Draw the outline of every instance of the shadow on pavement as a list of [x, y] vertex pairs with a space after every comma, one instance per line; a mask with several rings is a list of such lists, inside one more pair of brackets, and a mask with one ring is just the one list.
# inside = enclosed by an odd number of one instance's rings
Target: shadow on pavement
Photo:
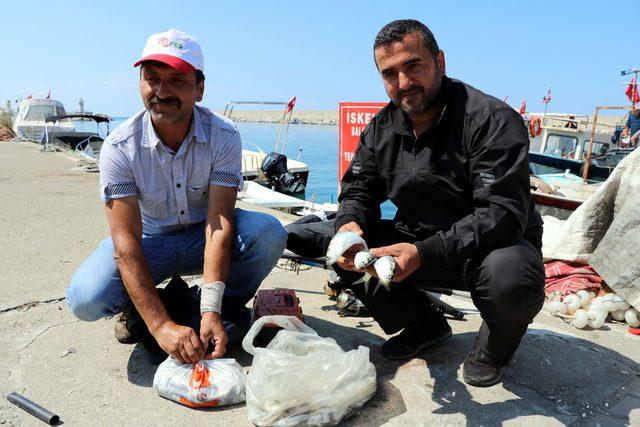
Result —
[[[491, 389], [480, 389], [465, 385], [457, 375], [468, 351], [472, 348], [476, 333], [457, 334], [450, 340], [422, 356], [434, 381], [431, 400], [441, 406], [432, 413], [441, 415], [450, 414], [464, 414], [468, 425], [501, 425], [506, 421], [529, 415], [541, 415], [555, 418], [562, 423], [566, 424], [582, 418], [582, 414], [589, 416], [600, 414], [596, 406], [629, 380], [629, 373], [638, 370], [638, 364], [612, 350], [574, 336], [561, 334], [534, 328], [527, 333], [513, 360], [503, 371], [502, 387], [517, 397], [507, 400], [485, 404], [475, 401], [472, 393], [487, 396]], [[624, 421], [628, 426], [629, 418], [626, 413], [626, 420], [616, 419], [615, 423]]]

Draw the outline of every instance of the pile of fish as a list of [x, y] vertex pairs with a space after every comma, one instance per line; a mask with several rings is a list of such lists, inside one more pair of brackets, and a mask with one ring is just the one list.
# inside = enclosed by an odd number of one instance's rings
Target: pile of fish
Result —
[[579, 329], [583, 329], [587, 326], [594, 329], [598, 329], [603, 326], [609, 315], [613, 320], [621, 322], [626, 322], [628, 326], [635, 328], [640, 326], [640, 313], [621, 297], [612, 293], [608, 293], [597, 297], [594, 292], [589, 292], [585, 290], [581, 290], [573, 294], [567, 295], [563, 297], [559, 295], [553, 296], [551, 301], [547, 307], [547, 311], [551, 314], [560, 317], [568, 318], [573, 326]]
[[[378, 277], [378, 285], [374, 291], [374, 295], [380, 286], [383, 286], [388, 292], [394, 275], [396, 264], [395, 259], [391, 256], [383, 256], [378, 258], [369, 252], [369, 249], [364, 239], [355, 233], [347, 231], [339, 231], [332, 239], [329, 244], [326, 255], [325, 260], [327, 267], [335, 264], [338, 260], [346, 251], [354, 246], [362, 246], [362, 250], [357, 253], [354, 258], [354, 264], [356, 269], [363, 270], [372, 265]], [[368, 285], [369, 281], [365, 279], [365, 291], [368, 292]]]

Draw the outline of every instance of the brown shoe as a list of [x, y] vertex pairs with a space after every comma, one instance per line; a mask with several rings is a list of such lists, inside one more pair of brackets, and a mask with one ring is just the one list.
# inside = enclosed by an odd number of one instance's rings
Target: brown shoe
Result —
[[115, 319], [114, 332], [115, 337], [117, 341], [123, 344], [132, 344], [136, 343], [140, 341], [139, 337], [131, 332], [127, 327], [127, 319], [132, 316], [133, 305], [129, 304], [124, 308], [122, 312], [117, 315]]

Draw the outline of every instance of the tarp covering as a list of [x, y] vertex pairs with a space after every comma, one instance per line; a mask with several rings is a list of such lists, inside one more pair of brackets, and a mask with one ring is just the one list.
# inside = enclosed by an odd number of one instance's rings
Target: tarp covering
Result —
[[640, 310], [640, 259], [638, 255], [640, 248], [640, 150], [636, 150], [622, 160], [604, 184], [564, 222], [551, 217], [544, 217], [545, 224], [543, 252], [545, 259], [558, 259], [592, 265], [594, 269], [614, 291], [636, 308]]

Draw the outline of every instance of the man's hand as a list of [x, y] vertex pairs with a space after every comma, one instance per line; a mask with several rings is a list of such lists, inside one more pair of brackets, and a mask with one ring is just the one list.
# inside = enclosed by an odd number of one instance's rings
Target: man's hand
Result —
[[[393, 245], [377, 248], [372, 248], [370, 252], [378, 258], [388, 255], [394, 257], [396, 262], [395, 272], [393, 278], [393, 282], [399, 282], [405, 279], [419, 268], [421, 267], [421, 261], [419, 253], [416, 246], [410, 243], [399, 243]], [[367, 272], [377, 277], [373, 266], [367, 268]]]
[[[345, 252], [337, 261], [338, 266], [343, 269], [358, 272], [362, 271], [355, 268], [354, 261], [355, 254], [365, 248], [361, 245], [354, 245], [345, 251]], [[362, 237], [363, 236], [363, 232], [361, 228], [357, 223], [352, 221], [341, 226], [338, 232], [343, 231], [347, 231], [352, 232]]]
[[214, 343], [214, 349], [212, 353], [205, 356], [205, 359], [210, 359], [219, 358], [225, 355], [228, 338], [220, 317], [220, 313], [210, 312], [206, 312], [202, 314], [200, 330], [200, 338], [205, 347], [205, 353], [210, 341]]
[[360, 226], [360, 225], [353, 221], [347, 223], [340, 227], [339, 231], [337, 232], [343, 231], [347, 231], [352, 232], [362, 237], [363, 236], [363, 232]]
[[158, 328], [153, 335], [162, 349], [176, 359], [184, 363], [196, 363], [204, 357], [206, 349], [202, 342], [193, 329], [188, 327], [179, 325], [172, 321], [167, 321]]

